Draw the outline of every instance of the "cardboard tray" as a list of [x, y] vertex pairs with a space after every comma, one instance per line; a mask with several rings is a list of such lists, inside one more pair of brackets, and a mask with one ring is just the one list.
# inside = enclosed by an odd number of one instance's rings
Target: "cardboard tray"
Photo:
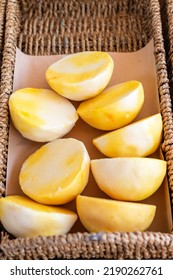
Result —
[[[155, 0], [146, 1], [143, 3], [136, 0], [132, 1], [109, 1], [104, 0], [97, 3], [90, 1], [50, 1], [8, 0], [6, 7], [5, 42], [3, 51], [1, 75], [0, 116], [1, 137], [0, 142], [0, 172], [1, 184], [0, 188], [1, 196], [5, 196], [5, 190], [8, 182], [7, 177], [8, 172], [7, 165], [8, 153], [10, 148], [9, 141], [9, 124], [8, 99], [13, 90], [14, 72], [17, 47], [29, 55], [40, 55], [65, 54], [88, 50], [99, 50], [111, 52], [134, 52], [146, 47], [150, 40], [153, 39], [156, 74], [158, 94], [157, 101], [162, 117], [164, 130], [163, 135], [163, 141], [161, 146], [164, 157], [167, 162], [167, 204], [171, 201], [173, 186], [173, 170], [172, 157], [173, 151], [172, 142], [173, 132], [172, 109], [163, 41], [159, 2]], [[57, 258], [74, 259], [78, 258], [133, 259], [164, 259], [173, 257], [173, 236], [170, 232], [172, 220], [165, 229], [153, 228], [146, 232], [124, 233], [97, 233], [88, 234], [85, 230], [75, 231], [62, 236], [27, 238], [13, 238], [2, 228], [0, 248], [1, 259], [48, 259]], [[170, 211], [169, 207], [162, 211], [163, 215], [158, 217], [158, 221], [165, 218], [164, 213], [170, 222]]]

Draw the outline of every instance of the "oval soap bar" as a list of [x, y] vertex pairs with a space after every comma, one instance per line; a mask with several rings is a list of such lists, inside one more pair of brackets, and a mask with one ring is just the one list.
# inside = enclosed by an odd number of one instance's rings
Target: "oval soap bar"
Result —
[[128, 81], [123, 83], [107, 88], [101, 93], [97, 96], [85, 101], [81, 102], [77, 110], [79, 115], [85, 122], [94, 127], [98, 129], [105, 130], [111, 130], [119, 128], [124, 126], [130, 123], [137, 116], [141, 109], [144, 101], [144, 92], [143, 87], [141, 83], [137, 81]]
[[131, 157], [127, 158], [108, 158], [93, 160], [91, 162], [91, 166], [92, 172], [97, 183], [101, 190], [111, 197], [118, 200], [135, 201], [139, 201], [145, 199], [153, 194], [161, 185], [164, 178], [166, 174], [166, 161], [158, 159], [153, 158], [149, 158]]
[[66, 99], [51, 90], [45, 89], [28, 88], [24, 88], [14, 92], [10, 97], [9, 102], [9, 107], [11, 116], [13, 123], [16, 128], [24, 137], [34, 141], [41, 142], [46, 142], [54, 140], [63, 136], [69, 132], [73, 127], [77, 121], [78, 117], [76, 110], [69, 100]]
[[47, 236], [65, 234], [69, 231], [77, 219], [77, 215], [74, 212], [61, 207], [57, 207], [42, 205], [26, 197], [22, 196], [15, 196], [8, 196], [4, 198], [0, 198], [0, 218], [3, 225], [6, 230], [10, 233], [16, 237], [35, 237], [40, 235]]
[[64, 139], [58, 139], [49, 143], [44, 145], [34, 153], [23, 163], [19, 177], [20, 186], [25, 194], [36, 201], [40, 203], [53, 205], [66, 203], [74, 199], [78, 194], [82, 192], [86, 185], [88, 181], [89, 172], [90, 164], [90, 159], [87, 151], [84, 145], [81, 141], [71, 138], [66, 138]]
[[99, 151], [108, 157], [145, 157], [155, 152], [161, 143], [163, 126], [162, 122], [162, 118], [160, 113], [148, 117], [133, 123], [121, 128], [105, 134], [93, 139], [93, 143]]
[[76, 200], [77, 210], [80, 219], [85, 228], [90, 232], [116, 232], [114, 231], [123, 232], [128, 232], [143, 231], [147, 229], [153, 221], [155, 214], [156, 210], [156, 206], [147, 204], [138, 203], [121, 201], [92, 197], [83, 196], [79, 195]]
[[51, 88], [61, 95], [69, 99], [79, 101], [87, 99], [97, 95], [106, 87], [110, 80], [114, 67], [114, 63], [110, 55], [105, 52], [94, 51], [92, 52], [82, 52], [66, 56], [52, 65], [50, 65], [46, 72], [46, 78]]

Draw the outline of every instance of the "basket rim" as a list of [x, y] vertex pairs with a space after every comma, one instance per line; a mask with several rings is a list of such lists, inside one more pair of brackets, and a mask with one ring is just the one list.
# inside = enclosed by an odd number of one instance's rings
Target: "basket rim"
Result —
[[1, 0], [0, 3], [0, 67], [1, 69], [2, 59], [3, 48], [4, 40], [5, 27], [6, 13], [6, 0]]

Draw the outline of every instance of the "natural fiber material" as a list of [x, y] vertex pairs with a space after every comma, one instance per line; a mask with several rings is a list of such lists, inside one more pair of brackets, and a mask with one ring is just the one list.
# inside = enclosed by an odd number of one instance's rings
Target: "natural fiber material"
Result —
[[[166, 52], [166, 57], [167, 69], [169, 81], [170, 90], [170, 94], [172, 105], [173, 103], [173, 0], [160, 0], [161, 8], [162, 14], [161, 12], [162, 17], [162, 21], [164, 40], [164, 44]], [[169, 149], [169, 150], [168, 154], [169, 160], [172, 166], [173, 156], [172, 152], [173, 142], [173, 133], [171, 130], [168, 139], [168, 140], [164, 142], [168, 144], [169, 143], [167, 150]], [[170, 178], [169, 178], [171, 182], [170, 185], [170, 191], [172, 206], [173, 204], [173, 194], [172, 179], [173, 181], [172, 172], [172, 168], [170, 168], [170, 173], [169, 171]]]
[[165, 23], [164, 26], [165, 32], [164, 39], [165, 39], [167, 43], [166, 48], [167, 46], [167, 62], [169, 78], [170, 82], [171, 94], [172, 103], [173, 101], [173, 96], [172, 92], [173, 88], [173, 0], [165, 0], [163, 4], [162, 2], [162, 6], [164, 6], [166, 11], [166, 17], [163, 19]]
[[1, 76], [1, 84], [0, 93], [1, 91], [0, 100], [0, 196], [4, 195], [5, 188], [6, 174], [7, 157], [8, 149], [8, 137], [9, 121], [8, 104], [8, 100], [9, 96], [12, 91], [13, 81], [13, 76], [15, 60], [15, 55], [17, 39], [17, 36], [19, 32], [19, 17], [18, 4], [8, 2], [6, 8], [6, 18], [5, 35], [3, 53], [2, 59]]
[[[162, 114], [164, 130], [162, 147], [168, 164], [168, 178], [171, 195], [173, 191], [173, 132], [172, 109], [167, 72], [167, 67], [165, 57], [165, 51], [163, 41], [159, 2], [156, 0], [145, 1], [131, 0], [104, 0], [100, 1], [82, 0], [75, 1], [75, 0], [34, 1], [30, 0], [7, 0], [6, 19], [5, 42], [3, 53], [1, 83], [0, 108], [0, 172], [1, 186], [0, 191], [2, 196], [5, 189], [7, 155], [8, 149], [8, 128], [9, 124], [8, 103], [8, 98], [12, 91], [16, 46], [26, 53], [35, 55], [39, 55], [67, 53], [89, 50], [118, 51], [135, 51], [145, 46], [150, 39], [153, 38], [154, 44], [154, 51], [157, 73], [160, 102], [160, 109]], [[81, 233], [68, 234], [61, 236], [29, 238], [12, 238], [9, 234], [4, 232], [1, 237], [0, 248], [0, 257], [3, 259], [50, 259], [54, 258], [65, 259], [89, 258], [122, 259], [158, 259], [173, 258], [173, 235], [152, 232], [136, 233], [101, 233], [97, 234]]]
[[30, 238], [24, 238], [26, 239], [19, 238], [15, 240], [8, 240], [6, 236], [2, 237], [1, 248], [8, 259], [52, 259], [56, 258], [63, 259], [96, 259], [98, 258], [107, 259], [164, 259], [173, 258], [173, 239], [171, 235], [158, 233], [146, 232], [142, 233], [138, 232], [134, 233], [120, 233], [105, 233], [93, 234], [83, 233], [69, 234], [62, 236], [53, 236], [48, 238], [44, 237]]
[[0, 3], [0, 66], [1, 68], [2, 58], [2, 53], [4, 42], [4, 34], [5, 22], [5, 18], [6, 4], [6, 0], [1, 0]]
[[18, 44], [19, 48], [25, 53], [39, 55], [45, 54], [70, 53], [91, 50], [116, 51], [134, 51], [145, 46], [151, 37], [150, 12], [148, 8], [149, 4], [148, 0], [143, 1], [135, 0], [131, 1], [121, 0], [120, 1], [110, 0], [95, 1], [89, 0], [75, 0], [43, 1], [45, 0], [36, 1], [22, 0], [21, 3], [22, 10], [21, 27]]

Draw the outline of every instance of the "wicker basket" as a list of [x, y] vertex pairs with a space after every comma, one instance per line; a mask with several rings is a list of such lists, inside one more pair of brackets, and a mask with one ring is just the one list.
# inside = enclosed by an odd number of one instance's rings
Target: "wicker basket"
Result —
[[[7, 0], [6, 10], [5, 41], [3, 52], [1, 73], [0, 120], [0, 177], [1, 181], [0, 192], [3, 197], [5, 189], [9, 123], [8, 98], [12, 91], [16, 46], [27, 54], [40, 55], [67, 53], [89, 50], [116, 51], [131, 52], [139, 49], [146, 45], [152, 37], [154, 41], [154, 51], [157, 73], [160, 102], [160, 109], [162, 114], [164, 129], [164, 139], [162, 147], [168, 166], [168, 178], [171, 198], [173, 191], [173, 129], [172, 110], [167, 73], [167, 68], [162, 33], [159, 2], [155, 0], [140, 1], [136, 0], [105, 0], [99, 1], [83, 0], [54, 0], [50, 1], [18, 0]], [[101, 233], [97, 234], [81, 233], [70, 233], [66, 235], [60, 236], [29, 238], [12, 238], [1, 228], [0, 255], [2, 259], [75, 259], [79, 258], [92, 259], [102, 258], [109, 259], [160, 259], [173, 258], [173, 235], [154, 232], [116, 233]], [[0, 45], [2, 48], [3, 37], [2, 33], [3, 24], [0, 31]]]
[[2, 0], [1, 2], [0, 0], [0, 66], [1, 68], [2, 59], [1, 61], [2, 57], [2, 53], [4, 41], [4, 36], [5, 20], [5, 12], [6, 4], [6, 0]]
[[166, 0], [166, 5], [163, 4], [165, 3], [161, 3], [162, 7], [162, 9], [165, 9], [165, 18], [162, 19], [163, 23], [165, 38], [164, 37], [166, 44], [165, 43], [166, 50], [166, 55], [168, 70], [168, 75], [170, 83], [171, 101], [173, 101], [173, 97], [172, 93], [173, 87], [173, 0]]

